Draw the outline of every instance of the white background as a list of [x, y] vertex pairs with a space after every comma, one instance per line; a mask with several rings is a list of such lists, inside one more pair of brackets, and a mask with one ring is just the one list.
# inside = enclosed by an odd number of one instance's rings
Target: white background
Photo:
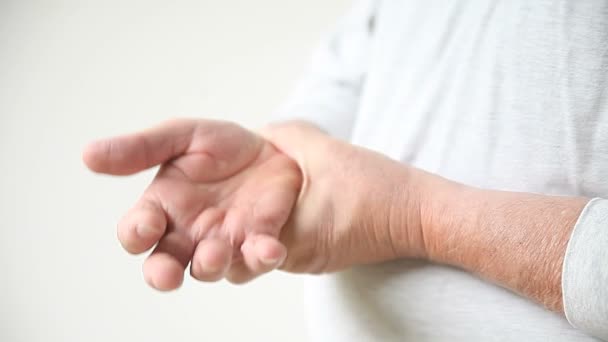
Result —
[[115, 238], [115, 222], [134, 201], [152, 176], [151, 172], [122, 179], [94, 175], [86, 171], [79, 158], [83, 145], [90, 139], [131, 131], [174, 116], [228, 118], [254, 128], [264, 122], [300, 75], [318, 38], [347, 7], [348, 1], [227, 0], [217, 1], [85, 1], [81, 0], [15, 1], [0, 0], [0, 341], [12, 342], [23, 341], [304, 341], [301, 276], [276, 273], [244, 286], [232, 286], [227, 283], [203, 284], [188, 279], [180, 291], [162, 294], [145, 287], [141, 274], [142, 257], [131, 257], [121, 250]]

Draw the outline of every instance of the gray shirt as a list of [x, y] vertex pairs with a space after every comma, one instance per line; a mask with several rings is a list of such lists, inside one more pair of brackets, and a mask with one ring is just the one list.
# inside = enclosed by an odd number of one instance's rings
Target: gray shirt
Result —
[[594, 197], [582, 213], [569, 243], [564, 264], [563, 285], [566, 317], [553, 313], [518, 295], [456, 268], [419, 261], [404, 260], [356, 268], [340, 273], [309, 278], [310, 330], [314, 341], [598, 341], [591, 335], [608, 340], [608, 200], [608, 167], [608, 0], [466, 1], [390, 0], [358, 2], [316, 52], [311, 68], [291, 98], [279, 111], [281, 116], [310, 119], [333, 134], [406, 163], [470, 185], [493, 189]]

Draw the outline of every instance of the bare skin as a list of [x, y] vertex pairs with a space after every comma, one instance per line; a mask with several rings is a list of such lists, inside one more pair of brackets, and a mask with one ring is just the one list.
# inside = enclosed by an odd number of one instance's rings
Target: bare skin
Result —
[[[143, 265], [144, 277], [151, 286], [160, 290], [171, 290], [181, 286], [184, 271], [189, 263], [192, 277], [204, 281], [213, 281], [225, 278], [234, 283], [242, 283], [280, 266], [286, 271], [316, 273], [338, 270], [355, 264], [381, 261], [396, 258], [389, 231], [379, 227], [388, 226], [389, 210], [384, 204], [394, 202], [393, 196], [396, 192], [392, 182], [398, 177], [403, 178], [403, 166], [382, 156], [330, 138], [315, 127], [301, 123], [266, 130], [267, 139], [230, 123], [200, 120], [175, 120], [139, 133], [92, 143], [84, 150], [83, 159], [90, 170], [113, 175], [127, 175], [162, 164], [155, 179], [135, 205], [118, 224], [118, 238], [126, 250], [132, 253], [142, 253], [156, 246]], [[412, 230], [412, 244], [418, 244], [419, 222]], [[385, 179], [373, 185], [366, 179]], [[422, 246], [413, 246], [411, 250], [420, 253]], [[377, 168], [385, 163], [393, 168], [392, 175], [389, 167]]]
[[191, 276], [202, 281], [214, 281], [225, 278], [234, 283], [242, 283], [277, 268], [296, 273], [317, 273], [337, 271], [354, 265], [375, 263], [400, 258], [420, 258], [461, 267], [534, 300], [555, 311], [562, 311], [561, 284], [561, 264], [570, 233], [587, 199], [558, 197], [474, 189], [399, 163], [374, 152], [333, 139], [309, 123], [294, 122], [271, 126], [258, 135], [231, 123], [203, 120], [174, 120], [135, 134], [95, 142], [86, 147], [82, 158], [92, 171], [114, 175], [129, 175], [161, 164], [158, 174], [139, 200], [118, 224], [118, 238], [126, 250], [132, 253], [142, 253], [155, 247], [143, 266], [145, 281], [158, 290], [178, 289], [189, 264]]

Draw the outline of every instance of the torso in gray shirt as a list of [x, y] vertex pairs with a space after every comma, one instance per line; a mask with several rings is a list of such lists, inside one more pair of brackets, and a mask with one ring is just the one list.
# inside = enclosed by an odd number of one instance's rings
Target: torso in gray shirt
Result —
[[[364, 71], [356, 98], [356, 117], [351, 133], [352, 142], [384, 153], [393, 158], [457, 181], [485, 188], [594, 197], [608, 195], [608, 18], [608, 0], [524, 1], [393, 1], [374, 2], [368, 24], [372, 32], [370, 40], [365, 42]], [[308, 278], [312, 340], [347, 341], [595, 341], [570, 326], [565, 318], [519, 296], [458, 269], [416, 261], [400, 261], [385, 264], [355, 268], [344, 273]]]

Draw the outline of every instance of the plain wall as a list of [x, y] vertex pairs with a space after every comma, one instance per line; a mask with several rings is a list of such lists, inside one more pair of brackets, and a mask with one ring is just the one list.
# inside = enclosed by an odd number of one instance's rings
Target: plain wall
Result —
[[82, 0], [0, 1], [0, 341], [242, 341], [304, 341], [305, 331], [302, 301], [302, 277], [276, 272], [244, 286], [234, 286], [225, 282], [205, 284], [188, 279], [179, 291], [163, 294], [147, 288], [140, 273], [143, 256], [133, 257], [122, 251], [116, 239], [115, 223], [137, 198], [153, 175], [152, 171], [122, 179], [89, 174], [79, 159], [83, 144], [92, 139], [142, 128], [171, 117], [182, 116], [230, 119], [253, 128], [265, 121], [300, 75], [318, 38], [348, 6], [348, 1], [225, 0], [219, 1], [98, 1]]

